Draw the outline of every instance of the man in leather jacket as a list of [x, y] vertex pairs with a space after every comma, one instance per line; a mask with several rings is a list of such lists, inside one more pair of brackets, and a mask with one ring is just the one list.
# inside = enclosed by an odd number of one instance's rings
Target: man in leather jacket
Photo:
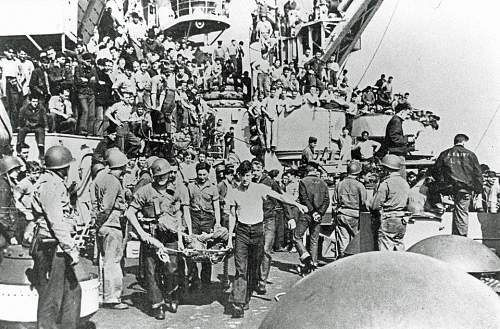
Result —
[[468, 211], [473, 192], [478, 193], [482, 193], [483, 184], [483, 180], [480, 166], [476, 155], [471, 151], [465, 148], [464, 145], [469, 139], [465, 134], [457, 134], [454, 139], [454, 146], [442, 152], [430, 172], [430, 174], [436, 181], [434, 185], [441, 187], [438, 189], [434, 188], [435, 191], [453, 196], [455, 207], [453, 211], [453, 217], [452, 234], [466, 236], [468, 229]]

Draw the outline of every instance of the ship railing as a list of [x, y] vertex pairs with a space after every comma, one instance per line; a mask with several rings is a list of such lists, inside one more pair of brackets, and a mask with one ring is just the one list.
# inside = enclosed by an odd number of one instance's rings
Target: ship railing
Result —
[[172, 8], [176, 15], [176, 17], [180, 17], [189, 15], [200, 14], [206, 14], [210, 15], [219, 16], [223, 15], [228, 16], [225, 10], [225, 6], [226, 0], [173, 0], [172, 3]]

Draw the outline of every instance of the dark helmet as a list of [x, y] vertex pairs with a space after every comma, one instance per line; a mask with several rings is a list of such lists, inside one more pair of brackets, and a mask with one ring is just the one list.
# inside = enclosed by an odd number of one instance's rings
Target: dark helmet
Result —
[[128, 160], [125, 154], [118, 149], [112, 148], [114, 149], [110, 149], [107, 155], [106, 160], [110, 169], [114, 169], [123, 167], [128, 164]]
[[465, 237], [454, 235], [437, 235], [419, 241], [406, 251], [426, 255], [440, 260], [453, 265], [469, 273], [485, 273], [500, 272], [500, 258], [492, 251], [488, 247], [481, 243]]
[[92, 166], [91, 171], [91, 173], [94, 178], [97, 174], [99, 172], [104, 169], [105, 169], [105, 165], [101, 163], [96, 163]]
[[347, 168], [347, 173], [351, 175], [356, 175], [360, 173], [361, 173], [362, 169], [362, 165], [358, 162], [356, 161], [350, 162]]
[[45, 162], [46, 169], [58, 169], [67, 168], [74, 159], [69, 149], [65, 147], [60, 145], [56, 145], [49, 148], [45, 154], [44, 158]]
[[263, 329], [286, 328], [290, 329], [307, 328], [325, 328], [334, 329], [357, 328], [364, 329], [387, 328], [397, 329], [416, 328], [424, 329], [439, 328], [500, 328], [500, 300], [493, 290], [472, 276], [454, 268], [443, 262], [427, 256], [403, 252], [367, 252], [341, 259], [328, 265], [297, 282], [268, 313], [259, 328]]
[[18, 158], [14, 156], [6, 156], [8, 155], [4, 156], [0, 159], [0, 176], [9, 172], [13, 169], [22, 167], [22, 163], [19, 158]]
[[400, 169], [402, 165], [402, 161], [400, 157], [392, 154], [387, 154], [382, 158], [381, 165], [392, 170], [400, 170]]
[[261, 156], [264, 151], [264, 149], [259, 145], [254, 145], [250, 147], [250, 153], [254, 156]]
[[166, 159], [160, 158], [153, 162], [151, 166], [151, 170], [153, 177], [164, 175], [170, 172], [171, 168], [170, 164]]

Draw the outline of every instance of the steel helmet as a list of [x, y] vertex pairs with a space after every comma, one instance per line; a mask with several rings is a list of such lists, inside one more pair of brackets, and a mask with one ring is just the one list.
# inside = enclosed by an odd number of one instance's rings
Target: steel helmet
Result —
[[250, 153], [254, 156], [259, 156], [263, 154], [264, 153], [264, 149], [259, 145], [252, 145], [250, 148]]
[[387, 168], [394, 170], [400, 170], [401, 167], [403, 162], [401, 158], [398, 156], [392, 154], [388, 154], [384, 156], [381, 162], [381, 165]]
[[110, 169], [114, 169], [123, 167], [127, 165], [128, 161], [128, 159], [125, 154], [118, 149], [111, 149], [107, 155], [107, 156], [106, 160]]
[[160, 158], [156, 156], [149, 156], [151, 157], [147, 158], [146, 163], [147, 164], [147, 168], [151, 168], [152, 164], [158, 159]]
[[7, 173], [16, 168], [22, 167], [22, 163], [19, 158], [18, 158], [14, 156], [6, 156], [8, 155], [4, 156], [0, 159], [0, 175], [6, 174]]
[[[427, 256], [404, 252], [367, 252], [341, 259], [322, 268], [297, 282], [268, 313], [259, 328], [263, 329], [286, 328], [290, 329], [315, 328], [343, 329], [348, 328], [370, 329], [387, 328], [397, 329], [416, 328], [426, 329], [437, 328], [480, 328], [489, 329], [500, 327], [500, 300], [493, 290], [472, 276], [454, 268], [443, 262]], [[329, 305], [327, 311], [319, 305]]]
[[164, 175], [170, 172], [171, 171], [171, 167], [169, 162], [166, 159], [160, 158], [153, 162], [153, 163], [151, 167], [151, 170], [153, 177]]
[[362, 172], [362, 166], [359, 162], [355, 161], [353, 161], [349, 163], [347, 167], [347, 173], [351, 175], [356, 175]]
[[411, 252], [426, 255], [440, 260], [455, 266], [468, 273], [487, 273], [500, 272], [500, 259], [495, 253], [482, 243], [462, 236], [452, 235], [437, 235], [421, 240], [408, 249], [408, 252]]
[[45, 162], [46, 169], [58, 169], [67, 168], [74, 159], [69, 149], [61, 145], [57, 145], [49, 148], [45, 154], [44, 158]]

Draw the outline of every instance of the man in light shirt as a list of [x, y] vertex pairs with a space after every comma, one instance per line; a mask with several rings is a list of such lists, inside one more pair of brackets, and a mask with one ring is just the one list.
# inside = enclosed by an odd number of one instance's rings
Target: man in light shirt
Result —
[[233, 317], [240, 318], [244, 316], [244, 310], [247, 306], [258, 277], [258, 266], [261, 262], [263, 254], [264, 235], [263, 216], [263, 201], [269, 197], [298, 208], [302, 213], [307, 211], [307, 207], [297, 203], [289, 195], [277, 193], [269, 187], [265, 185], [252, 182], [252, 164], [246, 160], [241, 163], [237, 170], [241, 183], [235, 188], [229, 190], [226, 199], [226, 204], [230, 207], [229, 226], [229, 234], [228, 247], [233, 248], [233, 230], [235, 234], [234, 252], [236, 271], [232, 294], [230, 298], [233, 308]]
[[31, 77], [32, 73], [34, 70], [34, 65], [31, 60], [28, 59], [25, 51], [21, 49], [18, 53], [18, 56], [20, 63], [21, 72], [22, 76], [21, 81], [23, 97], [27, 96], [30, 90], [29, 88], [29, 84]]
[[9, 48], [4, 53], [5, 57], [0, 60], [0, 66], [3, 72], [3, 76], [6, 82], [6, 96], [7, 98], [6, 109], [8, 113], [13, 127], [18, 128], [18, 117], [20, 108], [22, 105], [22, 88], [19, 82], [22, 76], [21, 65], [20, 61], [14, 57], [14, 50]]
[[372, 162], [373, 160], [374, 154], [380, 149], [381, 145], [381, 144], [375, 141], [369, 139], [369, 134], [367, 131], [363, 131], [361, 137], [361, 141], [358, 142], [353, 148], [353, 150], [359, 149], [359, 150], [361, 154], [361, 160], [364, 162]]
[[139, 16], [136, 12], [132, 12], [131, 15], [132, 21], [128, 24], [127, 29], [127, 33], [130, 39], [135, 50], [136, 55], [139, 60], [143, 59], [142, 45], [142, 41], [146, 38], [146, 28], [142, 21], [141, 21]]
[[71, 102], [69, 98], [70, 94], [69, 87], [64, 87], [66, 88], [62, 89], [60, 95], [55, 95], [50, 98], [48, 106], [50, 119], [49, 124], [49, 132], [74, 133], [75, 128], [76, 124], [76, 120], [73, 114]]

